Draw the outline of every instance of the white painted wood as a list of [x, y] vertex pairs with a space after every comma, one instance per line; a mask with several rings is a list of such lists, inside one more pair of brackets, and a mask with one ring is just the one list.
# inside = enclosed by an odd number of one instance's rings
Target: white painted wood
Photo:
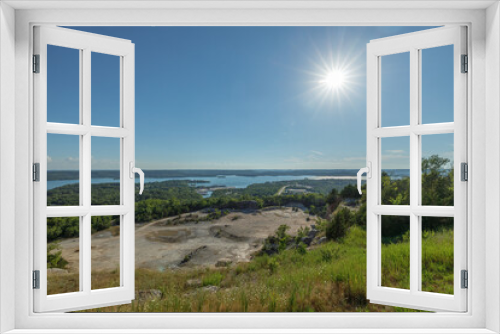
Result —
[[14, 192], [16, 188], [15, 177], [16, 172], [15, 165], [15, 157], [16, 153], [14, 149], [15, 127], [15, 87], [14, 83], [15, 59], [15, 10], [4, 3], [0, 3], [0, 274], [0, 333], [15, 328], [15, 315], [13, 306], [15, 302], [15, 284], [16, 280], [14, 268], [16, 264], [13, 256], [15, 225], [15, 196]]
[[[461, 54], [467, 54], [466, 27], [451, 26], [391, 37], [371, 41], [367, 47], [367, 114], [367, 161], [372, 161], [373, 170], [372, 178], [367, 180], [368, 195], [367, 200], [367, 296], [371, 302], [419, 309], [463, 312], [467, 311], [467, 289], [461, 289], [460, 272], [467, 269], [467, 182], [462, 182], [459, 174], [461, 162], [467, 162], [467, 75], [461, 73]], [[454, 123], [421, 124], [421, 67], [420, 50], [445, 45], [454, 45]], [[454, 217], [454, 296], [421, 291], [421, 218], [424, 216]], [[437, 134], [454, 132], [454, 168], [456, 172], [454, 182], [454, 207], [421, 206], [421, 135]], [[382, 128], [380, 124], [380, 57], [401, 52], [410, 52], [410, 126]], [[410, 290], [396, 289], [381, 286], [381, 215], [402, 215], [410, 217]], [[382, 137], [406, 136], [410, 138], [410, 206], [396, 206], [380, 205], [381, 201], [381, 150], [380, 143]]]
[[[452, 1], [454, 2], [440, 0], [412, 1], [400, 1], [396, 6], [393, 1], [341, 0], [337, 1], [325, 0], [301, 0], [297, 1], [275, 0], [246, 0], [228, 1], [220, 0], [214, 1], [186, 0], [169, 0], [165, 1], [143, 0], [128, 0], [120, 2], [120, 8], [137, 9], [150, 9], [154, 10], [163, 9], [179, 9], [184, 10], [189, 9], [193, 10], [208, 9], [298, 9], [318, 9], [322, 10], [329, 9], [354, 9], [361, 10], [365, 8], [376, 9], [445, 9], [471, 9], [486, 8], [496, 2], [491, 0], [487, 1], [476, 1], [472, 0], [466, 1]], [[98, 2], [90, 0], [82, 0], [77, 2], [71, 1], [67, 1], [63, 2], [51, 0], [46, 1], [36, 0], [6, 0], [5, 2], [17, 9], [116, 9], [117, 7], [116, 1], [110, 0], [99, 0]]]
[[130, 130], [123, 128], [110, 127], [96, 126], [85, 125], [71, 124], [55, 123], [47, 122], [47, 133], [63, 134], [74, 135], [84, 135], [89, 134], [93, 136], [108, 137], [119, 138], [123, 138], [129, 135]]
[[[485, 279], [485, 287], [487, 291], [485, 302], [488, 306], [486, 310], [486, 327], [500, 333], [500, 285], [498, 281], [500, 274], [500, 243], [496, 239], [500, 234], [500, 192], [500, 173], [497, 172], [500, 165], [500, 112], [500, 64], [500, 2], [497, 2], [486, 11], [486, 26], [490, 33], [486, 40], [486, 65], [488, 76], [485, 83], [488, 88], [485, 92], [486, 110], [486, 135], [488, 139], [485, 145], [486, 155], [483, 163], [474, 161], [474, 169], [480, 169], [487, 177], [488, 181], [484, 189], [488, 195], [485, 201], [485, 209], [490, 210], [490, 214], [486, 219], [492, 223], [487, 225], [486, 238], [486, 253], [485, 260], [488, 264], [486, 268]], [[496, 259], [491, 261], [488, 259]]]
[[[34, 312], [70, 311], [96, 307], [103, 304], [107, 305], [129, 303], [134, 297], [134, 180], [123, 177], [124, 171], [128, 169], [128, 161], [134, 161], [134, 46], [130, 41], [74, 31], [69, 29], [46, 27], [35, 27], [35, 53], [40, 54], [40, 73], [34, 76], [35, 107], [34, 142], [34, 161], [40, 162], [41, 173], [40, 180], [34, 187], [34, 201], [35, 205], [34, 216], [35, 228], [34, 232], [35, 254], [34, 268], [40, 271], [41, 284], [39, 290], [34, 290]], [[80, 247], [80, 292], [47, 296], [46, 239], [46, 221], [47, 217], [80, 217], [80, 233], [79, 237]], [[47, 123], [47, 48], [48, 44], [80, 49], [80, 124]], [[47, 181], [46, 177], [47, 163], [47, 133], [78, 135], [80, 139], [80, 202], [80, 206], [46, 207]], [[121, 62], [120, 86], [121, 96], [120, 128], [91, 126], [91, 62], [92, 52], [102, 52], [120, 56]], [[121, 215], [120, 250], [120, 287], [110, 289], [92, 290], [91, 281], [92, 264], [91, 259], [91, 217], [105, 215]], [[91, 136], [113, 137], [121, 139], [120, 158], [121, 204], [112, 206], [91, 206], [91, 159], [92, 153]]]
[[[498, 62], [498, 57], [490, 51], [485, 50], [485, 38], [492, 33], [486, 29], [484, 10], [456, 10], [466, 2], [434, 1], [421, 6], [428, 9], [395, 9], [407, 4], [391, 2], [392, 10], [377, 9], [380, 2], [371, 2], [369, 7], [362, 5], [356, 10], [329, 9], [313, 10], [282, 9], [278, 10], [226, 10], [232, 3], [226, 2], [215, 7], [220, 9], [202, 10], [201, 5], [194, 5], [192, 10], [124, 10], [128, 2], [113, 2], [113, 11], [87, 10], [19, 10], [16, 17], [16, 153], [16, 226], [15, 241], [16, 273], [16, 295], [15, 310], [17, 333], [75, 333], [83, 331], [92, 333], [264, 333], [491, 333], [485, 327], [486, 306], [499, 301], [491, 296], [485, 300], [484, 270], [498, 260], [498, 254], [485, 253], [485, 227], [499, 222], [491, 217], [491, 209], [485, 206], [485, 104], [485, 91], [489, 92], [489, 98], [498, 97], [497, 90], [485, 85], [485, 78], [498, 81], [498, 77], [491, 71], [485, 71], [485, 56], [490, 57], [490, 62]], [[32, 76], [29, 65], [32, 52], [31, 22], [47, 24], [76, 25], [124, 25], [129, 26], [148, 25], [201, 25], [218, 26], [251, 25], [319, 26], [326, 25], [399, 25], [403, 22], [408, 25], [437, 25], [469, 22], [471, 41], [469, 45], [473, 70], [469, 79], [472, 89], [468, 94], [470, 110], [468, 127], [471, 134], [469, 145], [472, 153], [471, 170], [469, 213], [473, 226], [472, 241], [469, 245], [471, 273], [474, 277], [469, 283], [470, 308], [467, 313], [373, 314], [336, 313], [332, 314], [147, 314], [33, 314], [30, 274], [32, 267], [32, 199], [32, 184], [29, 178], [32, 147], [31, 127], [32, 107]], [[60, 8], [62, 2], [37, 2], [37, 6]], [[445, 5], [443, 10], [428, 10], [438, 2]], [[490, 286], [498, 285], [498, 276], [490, 276]], [[488, 142], [489, 147], [498, 150], [498, 142]], [[489, 234], [490, 240], [500, 243], [498, 236]], [[496, 184], [488, 183], [488, 190], [499, 189]], [[93, 0], [91, 7], [95, 8], [100, 5]], [[479, 2], [470, 1], [475, 9]], [[496, 113], [492, 107], [489, 112]], [[350, 1], [353, 5], [359, 2]]]

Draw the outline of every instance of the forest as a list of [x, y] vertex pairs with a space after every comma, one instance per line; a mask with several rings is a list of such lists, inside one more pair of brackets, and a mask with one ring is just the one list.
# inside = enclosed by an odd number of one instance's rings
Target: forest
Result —
[[[260, 208], [285, 205], [289, 203], [299, 203], [306, 207], [309, 213], [325, 219], [329, 218], [339, 200], [350, 198], [360, 201], [360, 208], [354, 218], [349, 217], [350, 225], [354, 224], [362, 226], [366, 225], [366, 195], [360, 198], [354, 185], [347, 184], [339, 190], [337, 186], [339, 180], [325, 180], [311, 180], [271, 182], [251, 185], [243, 189], [231, 189], [230, 194], [224, 195], [225, 190], [215, 191], [211, 197], [205, 198], [198, 194], [188, 180], [153, 182], [147, 184], [143, 195], [138, 196], [138, 185], [136, 189], [135, 218], [136, 224], [204, 209], [231, 210], [241, 209], [250, 203]], [[444, 168], [450, 163], [448, 159], [434, 155], [422, 160], [422, 205], [453, 206], [453, 190], [454, 170]], [[382, 172], [382, 204], [409, 205], [410, 177], [395, 178], [386, 172]], [[78, 218], [48, 218], [48, 241], [78, 236]], [[92, 184], [92, 205], [119, 205], [119, 183], [105, 183], [103, 184]], [[79, 184], [72, 184], [49, 190], [47, 194], [48, 205], [79, 205]], [[410, 230], [408, 217], [392, 216], [383, 216], [383, 240], [389, 240]], [[283, 185], [296, 183], [312, 187], [311, 193], [299, 194], [287, 194], [275, 195]], [[92, 231], [98, 231], [108, 228], [117, 222], [117, 217], [109, 219], [92, 218]], [[450, 218], [427, 218], [424, 225], [430, 229], [434, 229], [450, 224]]]

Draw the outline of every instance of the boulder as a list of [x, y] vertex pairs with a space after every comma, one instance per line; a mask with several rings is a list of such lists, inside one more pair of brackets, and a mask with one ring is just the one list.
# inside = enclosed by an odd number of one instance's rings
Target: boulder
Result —
[[318, 231], [316, 230], [310, 230], [308, 233], [307, 237], [312, 239], [317, 235]]
[[152, 289], [148, 290], [141, 290], [137, 291], [136, 295], [136, 299], [140, 300], [154, 300], [161, 299], [163, 295], [162, 291], [161, 291], [157, 289]]
[[48, 270], [47, 268], [47, 273], [52, 274], [67, 274], [68, 272], [68, 270], [59, 268], [49, 268]]
[[303, 237], [301, 240], [301, 242], [307, 245], [308, 246], [310, 245], [313, 240], [313, 238], [312, 238], [308, 236], [309, 237]]
[[186, 287], [190, 288], [195, 287], [201, 287], [203, 284], [201, 279], [190, 279], [186, 281]]
[[210, 293], [214, 293], [218, 291], [219, 289], [219, 287], [215, 286], [206, 286], [202, 288], [202, 292], [203, 291]]
[[326, 242], [327, 240], [327, 238], [326, 237], [322, 237], [318, 240], [317, 244], [322, 244]]

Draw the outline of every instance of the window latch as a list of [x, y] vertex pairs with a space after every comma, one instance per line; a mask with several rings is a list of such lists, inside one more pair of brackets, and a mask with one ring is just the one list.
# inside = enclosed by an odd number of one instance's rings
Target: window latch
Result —
[[357, 173], [357, 188], [360, 195], [362, 194], [361, 185], [361, 178], [362, 174], [366, 173], [367, 174], [367, 178], [370, 179], [372, 174], [371, 171], [371, 162], [367, 162], [367, 167], [361, 168]]
[[144, 188], [144, 173], [140, 168], [136, 168], [133, 161], [132, 160], [129, 164], [129, 175], [131, 179], [135, 179], [135, 173], [139, 174], [140, 178], [140, 188], [139, 195], [142, 195]]

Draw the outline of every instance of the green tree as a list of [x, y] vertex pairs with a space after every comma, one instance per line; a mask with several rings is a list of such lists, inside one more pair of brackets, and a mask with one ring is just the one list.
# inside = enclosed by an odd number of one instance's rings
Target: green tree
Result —
[[350, 210], [344, 207], [337, 211], [333, 218], [328, 221], [326, 227], [326, 237], [331, 240], [337, 240], [345, 236], [346, 233], [349, 228], [354, 222], [354, 217]]
[[342, 198], [347, 199], [345, 198], [350, 198], [357, 199], [361, 198], [361, 196], [358, 191], [356, 186], [352, 184], [349, 184], [343, 188], [340, 194]]

